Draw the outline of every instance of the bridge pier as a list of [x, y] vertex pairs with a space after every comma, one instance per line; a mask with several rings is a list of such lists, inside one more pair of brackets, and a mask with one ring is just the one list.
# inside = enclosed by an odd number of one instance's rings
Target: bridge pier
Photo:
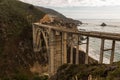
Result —
[[79, 35], [76, 35], [76, 39], [77, 43], [76, 48], [76, 62], [75, 60], [76, 64], [79, 64]]
[[67, 33], [66, 32], [62, 32], [62, 64], [68, 63], [67, 62]]
[[35, 39], [36, 33], [35, 35], [36, 30], [35, 29], [35, 25], [32, 25], [33, 35], [33, 49], [35, 52], [35, 46], [36, 42]]
[[55, 53], [54, 51], [55, 57], [54, 55], [55, 60], [54, 58], [55, 64], [54, 62], [55, 69], [55, 73], [57, 69], [57, 68], [64, 63], [62, 62], [63, 54], [62, 56], [63, 52], [61, 51], [63, 51], [62, 46], [62, 33], [58, 31], [55, 31], [55, 38], [54, 36], [55, 40], [54, 42], [55, 46], [54, 44], [55, 49]]
[[71, 49], [70, 54], [70, 63], [73, 64], [73, 47], [74, 49], [73, 40], [73, 35], [71, 35], [71, 40], [70, 51]]
[[54, 42], [53, 44], [54, 40], [54, 36], [55, 38], [54, 33], [55, 35], [54, 31], [51, 30], [50, 32], [49, 39], [49, 71], [50, 73], [48, 74], [53, 75], [54, 73], [54, 66], [55, 68], [54, 63], [54, 54], [55, 56], [54, 51], [55, 53]]
[[101, 39], [101, 45], [100, 54], [100, 58], [99, 63], [102, 64], [103, 63], [103, 59], [104, 51], [108, 51], [111, 50], [110, 63], [111, 65], [113, 62], [114, 58], [115, 46], [115, 40], [112, 41], [112, 48], [110, 49], [104, 49], [105, 43], [105, 39]]
[[103, 63], [103, 59], [104, 47], [105, 39], [101, 39], [101, 45], [100, 52], [100, 56], [99, 63], [102, 64]]
[[89, 37], [87, 36], [86, 49], [85, 60], [85, 64], [88, 64], [88, 60], [89, 56], [88, 57], [89, 49]]
[[59, 32], [57, 31], [51, 30], [49, 36], [49, 46], [50, 50], [49, 53], [50, 51], [49, 55], [49, 59], [50, 63], [49, 61], [50, 68], [49, 66], [51, 76], [53, 74], [54, 74], [60, 65], [67, 63], [67, 33], [63, 32]]
[[115, 40], [113, 40], [112, 43], [112, 48], [110, 60], [110, 64], [112, 64], [114, 59], [115, 46]]

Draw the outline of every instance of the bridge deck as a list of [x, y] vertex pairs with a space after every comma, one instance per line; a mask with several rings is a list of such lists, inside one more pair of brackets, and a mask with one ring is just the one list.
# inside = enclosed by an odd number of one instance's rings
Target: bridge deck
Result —
[[40, 27], [52, 29], [57, 31], [70, 33], [75, 34], [79, 34], [80, 35], [92, 37], [99, 38], [103, 38], [111, 40], [115, 40], [120, 41], [120, 34], [116, 33], [100, 32], [96, 31], [78, 31], [71, 29], [62, 27], [58, 27], [46, 25], [38, 23], [35, 23], [33, 24]]

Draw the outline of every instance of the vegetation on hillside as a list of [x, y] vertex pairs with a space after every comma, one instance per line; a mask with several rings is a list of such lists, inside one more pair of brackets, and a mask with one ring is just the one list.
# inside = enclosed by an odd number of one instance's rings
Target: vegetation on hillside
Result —
[[83, 64], [77, 65], [69, 64], [65, 64], [60, 67], [59, 68], [57, 71], [57, 72], [52, 78], [51, 76], [51, 80], [88, 80], [89, 77], [89, 80], [120, 80], [120, 62], [118, 62], [111, 65], [99, 64], [89, 64], [87, 65]]
[[[15, 0], [0, 0], [0, 80], [13, 80], [14, 77], [14, 80], [27, 80], [26, 76], [30, 78], [32, 74], [30, 71], [30, 67], [34, 64], [34, 62], [38, 61], [40, 64], [40, 62], [44, 63], [44, 61], [45, 61], [43, 56], [39, 56], [43, 54], [35, 53], [33, 52], [32, 43], [32, 22], [35, 22], [42, 18], [45, 14], [45, 13], [37, 9], [32, 5], [20, 2], [21, 1]], [[29, 78], [28, 80], [30, 80]], [[18, 78], [20, 79], [17, 79]]]
[[74, 28], [78, 29], [76, 28], [79, 24], [80, 25], [83, 23], [81, 21], [72, 19], [73, 18], [69, 18], [58, 12], [52, 9], [41, 7], [37, 6], [36, 8], [37, 8], [42, 11], [46, 13], [47, 14], [54, 16], [55, 20], [54, 18], [54, 24], [58, 23], [57, 24], [57, 25], [66, 26], [68, 28]]
[[[5, 43], [4, 41], [10, 38], [12, 38], [21, 37], [23, 33], [23, 35], [27, 35], [26, 36], [25, 38], [27, 39], [26, 37], [33, 36], [28, 34], [24, 34], [24, 33], [28, 33], [30, 30], [30, 34], [32, 32], [31, 23], [38, 20], [43, 17], [44, 13], [39, 10], [35, 9], [33, 5], [29, 5], [18, 1], [16, 0], [0, 0], [0, 34], [1, 32], [0, 36], [1, 34], [0, 45], [1, 43], [0, 47], [1, 45], [0, 49], [1, 55], [4, 51], [3, 50], [3, 44]], [[28, 31], [23, 31], [26, 29]]]

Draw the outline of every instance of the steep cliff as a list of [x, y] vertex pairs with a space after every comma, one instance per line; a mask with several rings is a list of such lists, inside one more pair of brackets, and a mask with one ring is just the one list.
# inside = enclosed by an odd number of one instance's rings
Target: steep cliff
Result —
[[[12, 80], [13, 80], [14, 77], [15, 80], [19, 80], [16, 78], [26, 76], [32, 77], [29, 75], [33, 75], [30, 71], [30, 69], [36, 62], [44, 64], [46, 64], [46, 61], [44, 57], [44, 54], [36, 53], [33, 52], [32, 43], [32, 22], [35, 22], [42, 18], [45, 14], [45, 13], [37, 9], [32, 5], [27, 4], [20, 2], [17, 0], [0, 0], [0, 80], [2, 79], [2, 80], [10, 78]], [[22, 80], [24, 80], [23, 78]]]
[[36, 6], [36, 7], [47, 14], [54, 15], [55, 15], [61, 18], [66, 18], [64, 15], [52, 9], [42, 7], [38, 6]]

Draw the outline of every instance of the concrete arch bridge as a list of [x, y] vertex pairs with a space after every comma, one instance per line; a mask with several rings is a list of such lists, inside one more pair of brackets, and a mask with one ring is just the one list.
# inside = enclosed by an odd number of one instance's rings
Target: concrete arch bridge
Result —
[[[80, 31], [72, 29], [60, 27], [58, 27], [47, 25], [42, 24], [38, 23], [34, 23], [33, 26], [33, 48], [35, 52], [39, 52], [42, 48], [42, 45], [44, 45], [49, 56], [48, 58], [49, 62], [49, 72], [51, 75], [55, 73], [58, 67], [63, 64], [68, 63], [68, 59], [67, 61], [68, 56], [67, 55], [68, 47], [70, 47], [69, 50], [70, 53], [69, 60], [70, 58], [69, 63], [72, 64], [73, 64], [73, 59], [74, 61], [75, 60], [75, 64], [79, 64], [79, 49], [81, 44], [81, 36], [86, 36], [86, 49], [85, 60], [85, 64], [88, 64], [89, 47], [90, 37], [93, 37], [101, 39], [100, 55], [99, 62], [101, 65], [103, 62], [103, 57], [104, 51], [111, 51], [110, 64], [112, 64], [114, 59], [115, 46], [115, 42], [118, 41], [120, 41], [120, 34], [108, 33], [104, 32], [88, 31]], [[105, 40], [110, 40], [112, 41], [112, 45], [110, 49], [106, 49], [104, 48], [105, 42]], [[75, 55], [76, 55], [75, 59], [74, 59], [73, 54], [73, 48], [76, 48]]]

